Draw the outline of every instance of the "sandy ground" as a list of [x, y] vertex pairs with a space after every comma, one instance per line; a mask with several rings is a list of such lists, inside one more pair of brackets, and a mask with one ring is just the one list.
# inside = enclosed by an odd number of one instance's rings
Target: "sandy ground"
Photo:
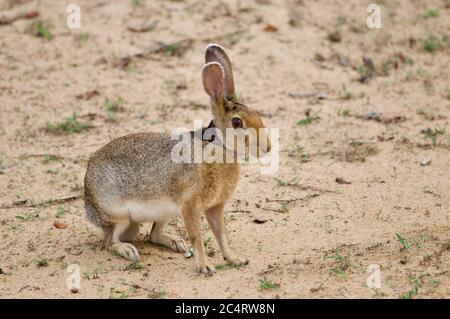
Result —
[[[0, 28], [0, 298], [34, 298], [185, 298], [189, 297], [224, 298], [336, 298], [450, 298], [450, 92], [449, 69], [450, 3], [446, 1], [381, 1], [382, 29], [366, 28], [368, 1], [286, 1], [266, 0], [244, 1], [84, 1], [1, 1], [0, 11], [9, 15], [29, 6], [41, 14], [35, 19], [19, 19]], [[245, 165], [236, 191], [227, 207], [227, 221], [232, 248], [251, 262], [243, 268], [224, 268], [219, 249], [204, 221], [202, 225], [209, 256], [219, 269], [212, 278], [196, 274], [193, 260], [146, 242], [151, 224], [142, 229], [137, 245], [143, 261], [134, 265], [100, 248], [101, 232], [86, 221], [81, 195], [86, 164], [91, 153], [112, 139], [136, 131], [170, 131], [177, 127], [192, 128], [194, 119], [210, 120], [210, 109], [199, 78], [206, 43], [215, 41], [225, 47], [233, 62], [237, 92], [246, 103], [262, 112], [266, 126], [281, 128], [280, 170], [275, 176], [261, 175], [257, 166]], [[81, 288], [76, 295], [66, 287], [67, 265], [75, 262], [82, 268]], [[81, 29], [66, 28], [66, 5], [74, 2], [81, 6]], [[381, 288], [367, 287], [368, 268], [372, 263], [381, 266]], [[140, 58], [120, 59], [160, 45], [174, 44]], [[186, 236], [182, 219], [172, 222], [169, 231]], [[55, 227], [54, 222], [68, 226], [62, 230]], [[57, 200], [75, 194], [75, 200]], [[76, 112], [76, 121], [66, 121]]]

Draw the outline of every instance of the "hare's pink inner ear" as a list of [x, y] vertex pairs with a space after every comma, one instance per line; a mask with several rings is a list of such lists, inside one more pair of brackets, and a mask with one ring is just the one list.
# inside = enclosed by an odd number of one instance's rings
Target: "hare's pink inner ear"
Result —
[[224, 75], [224, 96], [228, 101], [234, 97], [234, 82], [232, 70], [231, 62], [224, 49], [220, 46], [216, 44], [209, 44], [206, 49], [205, 56], [205, 63], [217, 62], [223, 67]]
[[223, 71], [221, 65], [215, 62], [207, 63], [203, 68], [202, 75], [203, 81], [203, 85], [206, 92], [216, 103], [220, 102], [223, 97]]

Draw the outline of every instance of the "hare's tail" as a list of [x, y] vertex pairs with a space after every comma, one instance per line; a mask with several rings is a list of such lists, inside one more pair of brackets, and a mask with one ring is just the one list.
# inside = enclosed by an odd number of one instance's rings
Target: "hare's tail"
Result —
[[91, 201], [86, 200], [85, 202], [85, 206], [86, 216], [89, 221], [94, 225], [98, 227], [101, 227], [101, 222], [99, 219], [98, 213], [97, 212], [93, 205], [89, 202]]

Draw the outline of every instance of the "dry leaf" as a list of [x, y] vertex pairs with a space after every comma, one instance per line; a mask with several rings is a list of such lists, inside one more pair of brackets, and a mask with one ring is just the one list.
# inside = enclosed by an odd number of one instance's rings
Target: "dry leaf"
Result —
[[54, 220], [54, 224], [55, 228], [59, 229], [63, 229], [67, 228], [67, 224], [64, 223], [60, 221], [56, 220], [55, 222]]
[[339, 184], [351, 184], [351, 182], [349, 182], [340, 177], [338, 177], [334, 180]]
[[278, 28], [270, 24], [267, 24], [264, 28], [263, 30], [266, 32], [277, 32], [278, 30]]
[[258, 218], [253, 219], [253, 222], [257, 224], [262, 224], [267, 222], [267, 219], [256, 217]]

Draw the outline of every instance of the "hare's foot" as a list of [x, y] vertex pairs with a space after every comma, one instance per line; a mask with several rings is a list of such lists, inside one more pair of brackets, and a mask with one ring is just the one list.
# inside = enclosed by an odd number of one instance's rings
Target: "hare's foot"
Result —
[[[136, 248], [132, 244], [121, 242], [121, 238], [136, 232], [134, 224], [129, 221], [124, 221], [124, 222], [116, 224], [113, 229], [111, 239], [111, 243], [108, 247], [109, 250], [131, 261], [135, 262], [140, 260], [140, 256]], [[130, 229], [132, 230], [130, 233]]]
[[171, 249], [176, 252], [184, 253], [188, 251], [187, 245], [183, 239], [178, 236], [168, 234], [165, 230], [167, 224], [167, 220], [163, 222], [155, 222], [151, 231], [150, 236], [150, 242], [156, 244], [165, 246]]
[[132, 244], [126, 243], [113, 243], [109, 248], [109, 250], [122, 257], [131, 261], [135, 262], [140, 260], [140, 256], [137, 250]]
[[213, 275], [216, 271], [214, 266], [208, 263], [204, 263], [206, 264], [200, 264], [197, 268], [197, 270], [198, 272], [203, 274], [209, 276]]
[[244, 266], [242, 265], [246, 265], [250, 262], [246, 259], [242, 259], [235, 256], [226, 256], [228, 257], [224, 258], [227, 264], [230, 265], [237, 267]]

